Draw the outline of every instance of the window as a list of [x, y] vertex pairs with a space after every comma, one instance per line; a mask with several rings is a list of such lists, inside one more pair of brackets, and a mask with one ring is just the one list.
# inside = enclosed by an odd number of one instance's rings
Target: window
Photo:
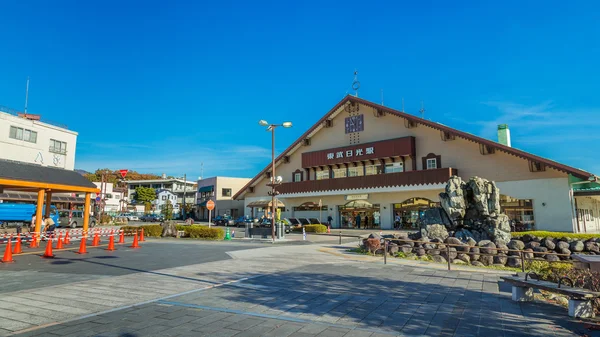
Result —
[[232, 189], [230, 188], [223, 188], [222, 191], [222, 196], [225, 197], [231, 197], [232, 193]]
[[37, 143], [37, 133], [38, 132], [13, 126], [11, 126], [10, 129], [9, 137], [14, 139], [21, 140], [33, 143]]
[[167, 200], [166, 196], [164, 194], [162, 197], [162, 200]]
[[395, 173], [402, 172], [404, 171], [402, 162], [396, 162], [398, 163], [394, 163], [386, 164], [385, 168], [385, 172], [388, 173]]
[[373, 175], [380, 174], [381, 172], [381, 166], [379, 165], [369, 165], [365, 167], [365, 171], [366, 175]]
[[329, 177], [329, 171], [327, 170], [323, 170], [319, 171], [316, 171], [316, 180], [321, 180], [330, 178]]
[[357, 166], [359, 167], [350, 167], [348, 170], [348, 176], [350, 177], [363, 176], [363, 167], [361, 166]]
[[62, 154], [66, 154], [67, 149], [66, 148], [66, 142], [62, 142], [57, 140], [51, 139], [50, 140], [50, 146], [49, 151], [55, 153]]
[[298, 182], [302, 181], [302, 174], [300, 173], [294, 173], [294, 182]]
[[437, 169], [437, 159], [435, 158], [430, 158], [426, 160], [427, 168], [428, 169]]
[[346, 168], [340, 168], [338, 169], [333, 169], [333, 177], [336, 178], [342, 178], [347, 176]]

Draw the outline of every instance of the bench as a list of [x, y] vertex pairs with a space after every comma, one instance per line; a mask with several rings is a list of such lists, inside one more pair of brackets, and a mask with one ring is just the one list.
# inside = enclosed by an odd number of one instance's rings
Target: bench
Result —
[[525, 278], [514, 276], [505, 276], [501, 277], [502, 280], [512, 285], [512, 301], [534, 301], [533, 289], [538, 289], [560, 294], [568, 297], [568, 315], [575, 318], [587, 318], [594, 317], [594, 312], [592, 302], [595, 298], [600, 298], [600, 292], [594, 292], [586, 289], [569, 286], [560, 283], [566, 279], [561, 279], [558, 284], [546, 281], [531, 279], [532, 274], [527, 274]]

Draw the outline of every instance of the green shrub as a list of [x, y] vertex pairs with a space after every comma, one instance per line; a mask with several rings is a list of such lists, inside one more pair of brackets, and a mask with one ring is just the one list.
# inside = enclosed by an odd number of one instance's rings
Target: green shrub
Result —
[[534, 235], [541, 238], [545, 237], [549, 237], [559, 239], [564, 237], [569, 238], [585, 240], [589, 239], [594, 238], [600, 237], [600, 234], [583, 234], [577, 233], [561, 232], [539, 231], [527, 231], [525, 232], [512, 232], [511, 235], [513, 238], [517, 238], [521, 237], [526, 234]]
[[185, 231], [185, 228], [188, 227], [188, 226], [180, 224], [177, 224], [176, 226], [176, 230], [181, 231]]
[[125, 231], [126, 235], [128, 233], [132, 233], [136, 231], [140, 231], [143, 227], [144, 231], [144, 236], [153, 237], [160, 237], [162, 233], [162, 227], [159, 225], [144, 225], [140, 226], [124, 226], [120, 228]]
[[527, 272], [535, 272], [541, 279], [553, 282], [558, 282], [558, 278], [568, 275], [572, 272], [573, 266], [570, 262], [560, 262], [550, 263], [546, 261], [538, 260], [528, 260], [525, 265]]
[[196, 225], [191, 225], [187, 226], [183, 226], [183, 230], [185, 231], [185, 237], [195, 238], [217, 240], [222, 240], [225, 234], [223, 229], [214, 227], [210, 228], [206, 226]]
[[305, 225], [304, 227], [306, 232], [309, 233], [326, 233], [327, 231], [327, 226], [323, 225]]

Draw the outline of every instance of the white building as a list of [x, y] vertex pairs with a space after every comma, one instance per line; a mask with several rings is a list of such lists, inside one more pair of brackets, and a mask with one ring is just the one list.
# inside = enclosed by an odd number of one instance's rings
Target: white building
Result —
[[131, 198], [135, 193], [135, 189], [139, 187], [153, 188], [157, 191], [164, 190], [170, 191], [177, 196], [177, 200], [172, 204], [183, 204], [183, 199], [185, 194], [185, 203], [194, 205], [196, 201], [196, 182], [192, 181], [187, 181], [183, 179], [178, 179], [174, 178], [170, 179], [164, 178], [165, 179], [142, 180], [134, 180], [126, 181], [128, 190], [128, 194]]
[[177, 202], [178, 196], [174, 193], [168, 190], [157, 190], [157, 199], [153, 202], [155, 213], [162, 212], [166, 205], [170, 202], [173, 207], [173, 214], [178, 213], [180, 210], [179, 204]]
[[212, 213], [213, 216], [220, 215], [228, 215], [235, 217], [244, 215], [244, 200], [234, 200], [233, 196], [250, 181], [250, 178], [218, 177], [210, 177], [212, 178], [200, 179], [197, 184], [198, 188], [196, 204], [198, 205], [196, 212], [196, 217], [200, 219], [208, 219], [208, 211], [205, 206], [209, 199], [215, 201], [215, 208]]
[[[126, 209], [128, 200], [124, 195], [123, 191], [119, 191], [114, 189], [113, 183], [104, 183], [104, 191], [100, 195], [103, 201], [104, 205], [104, 212], [116, 212], [121, 211]], [[93, 182], [97, 187], [102, 190], [102, 182]], [[97, 194], [91, 194], [94, 201], [99, 195]]]
[[40, 116], [29, 114], [26, 115], [0, 106], [0, 158], [5, 159], [48, 166], [63, 168], [69, 170], [74, 170], [76, 145], [78, 133], [67, 129], [65, 126], [60, 126], [40, 121]]

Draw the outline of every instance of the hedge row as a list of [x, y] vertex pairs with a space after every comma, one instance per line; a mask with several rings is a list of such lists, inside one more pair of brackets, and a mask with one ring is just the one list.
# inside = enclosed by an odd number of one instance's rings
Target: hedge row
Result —
[[160, 237], [162, 233], [162, 229], [161, 225], [144, 225], [140, 226], [124, 226], [120, 228], [125, 231], [125, 233], [131, 232], [138, 231], [142, 228], [144, 229], [144, 236], [153, 237]]
[[306, 233], [326, 233], [327, 231], [327, 226], [323, 225], [317, 225], [319, 224], [315, 225], [306, 225], [302, 227], [297, 227], [293, 228], [294, 233], [295, 232], [302, 232], [302, 228], [304, 228]]
[[226, 234], [222, 228], [214, 227], [210, 228], [206, 226], [198, 225], [190, 225], [184, 226], [178, 225], [177, 228], [179, 230], [184, 230], [185, 234], [184, 233], [185, 237], [206, 239], [217, 240], [222, 240]]
[[600, 234], [585, 234], [575, 233], [561, 232], [539, 231], [527, 231], [523, 232], [512, 232], [511, 235], [514, 238], [519, 238], [527, 234], [533, 235], [540, 238], [548, 237], [556, 239], [567, 238], [577, 239], [581, 240], [585, 240], [600, 237]]

